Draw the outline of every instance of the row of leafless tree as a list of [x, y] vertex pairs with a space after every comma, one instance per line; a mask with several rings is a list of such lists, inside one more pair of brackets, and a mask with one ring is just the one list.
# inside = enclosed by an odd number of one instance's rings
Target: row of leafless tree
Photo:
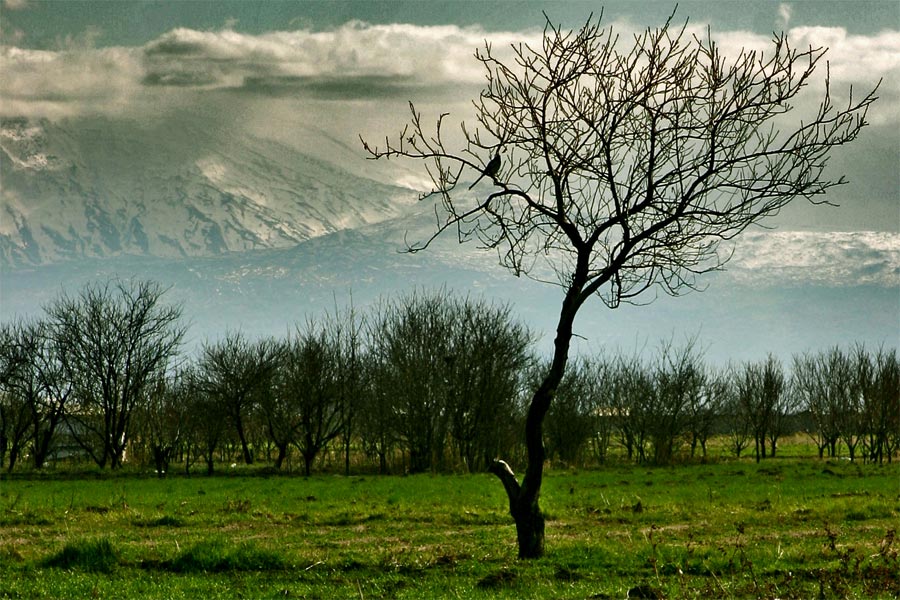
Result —
[[858, 344], [847, 351], [835, 348], [822, 352], [794, 356], [789, 374], [782, 363], [771, 354], [763, 360], [714, 369], [704, 365], [694, 342], [679, 348], [665, 343], [653, 359], [645, 362], [636, 357], [592, 358], [577, 361], [563, 383], [548, 414], [545, 429], [550, 454], [565, 462], [582, 462], [589, 451], [602, 462], [613, 445], [621, 445], [629, 459], [664, 465], [685, 456], [707, 455], [707, 444], [712, 436], [722, 436], [736, 457], [752, 447], [756, 461], [775, 456], [780, 438], [802, 431], [814, 439], [820, 456], [837, 456], [843, 445], [852, 461], [858, 457], [875, 462], [890, 461], [900, 448], [900, 363], [895, 349], [870, 351]]
[[43, 319], [4, 324], [0, 333], [0, 463], [12, 470], [25, 452], [36, 469], [52, 458], [76, 454], [89, 457], [100, 467], [118, 468], [132, 452], [164, 474], [175, 459], [188, 469], [201, 462], [210, 473], [217, 462], [239, 460], [248, 464], [264, 459], [279, 468], [294, 450], [301, 456], [306, 473], [325, 449], [341, 447], [348, 472], [352, 457], [368, 456], [385, 472], [401, 455], [404, 468], [413, 471], [440, 470], [456, 465], [485, 470], [489, 460], [516, 443], [510, 418], [517, 413], [522, 373], [531, 359], [531, 333], [513, 318], [508, 307], [454, 297], [445, 292], [415, 294], [383, 303], [365, 320], [350, 309], [307, 322], [282, 339], [254, 339], [235, 331], [202, 346], [195, 358], [185, 357], [180, 351], [184, 333], [179, 310], [160, 301], [164, 291], [156, 283], [116, 281], [86, 286], [77, 296], [62, 295], [47, 306]]
[[[46, 306], [44, 318], [3, 324], [0, 330], [0, 464], [10, 470], [24, 461], [39, 469], [55, 457], [86, 456], [102, 467], [118, 468], [126, 459], [144, 461], [163, 475], [175, 463], [188, 471], [200, 463], [211, 474], [217, 464], [267, 462], [280, 469], [297, 455], [308, 474], [322, 455], [339, 456], [346, 471], [363, 462], [381, 471], [485, 470], [496, 456], [524, 457], [520, 436], [530, 394], [546, 367], [534, 354], [530, 331], [514, 319], [508, 307], [453, 296], [446, 292], [418, 293], [383, 302], [366, 316], [347, 309], [305, 323], [283, 338], [252, 339], [235, 331], [202, 346], [194, 358], [183, 355], [180, 309], [162, 303], [163, 289], [150, 282], [89, 284], [77, 296], [62, 295]], [[896, 350], [839, 349], [794, 357], [790, 375], [776, 358], [717, 369], [706, 366], [696, 342], [661, 345], [653, 358], [598, 356], [577, 358], [557, 390], [544, 427], [549, 458], [572, 465], [606, 460], [612, 447], [621, 447], [629, 460], [663, 464], [707, 453], [708, 440], [720, 435], [738, 457], [752, 446], [757, 460], [775, 455], [779, 438], [799, 430], [809, 431], [823, 456], [847, 448], [850, 458], [889, 462], [900, 446], [900, 372]]]
[[179, 323], [181, 310], [160, 302], [163, 290], [155, 283], [110, 281], [104, 284], [87, 286], [76, 296], [62, 294], [46, 307], [44, 319], [3, 324], [0, 330], [0, 456], [11, 470], [26, 447], [36, 468], [41, 468], [57, 449], [62, 432], [99, 466], [120, 467], [135, 427], [136, 415], [147, 403], [155, 383], [163, 378], [177, 357], [184, 331]]

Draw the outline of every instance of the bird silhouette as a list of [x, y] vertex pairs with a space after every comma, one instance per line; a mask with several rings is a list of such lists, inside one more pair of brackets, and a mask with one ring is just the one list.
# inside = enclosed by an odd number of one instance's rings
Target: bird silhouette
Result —
[[501, 163], [500, 153], [498, 152], [484, 168], [480, 176], [467, 188], [470, 190], [484, 177], [489, 176], [493, 179], [499, 171]]

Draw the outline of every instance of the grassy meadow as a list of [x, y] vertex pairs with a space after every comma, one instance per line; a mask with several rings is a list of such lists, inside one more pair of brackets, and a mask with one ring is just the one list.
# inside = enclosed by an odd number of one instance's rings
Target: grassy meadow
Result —
[[490, 475], [343, 476], [320, 475], [309, 478], [238, 469], [229, 475], [158, 478], [137, 473], [18, 474], [0, 481], [0, 598], [624, 598], [628, 596], [678, 598], [896, 598], [900, 593], [900, 540], [895, 538], [900, 518], [900, 463], [882, 466], [788, 457], [761, 462], [725, 460], [666, 468], [616, 465], [590, 470], [551, 470], [546, 477], [542, 504], [547, 514], [547, 555], [541, 560], [524, 562], [516, 560], [515, 533], [501, 485]]

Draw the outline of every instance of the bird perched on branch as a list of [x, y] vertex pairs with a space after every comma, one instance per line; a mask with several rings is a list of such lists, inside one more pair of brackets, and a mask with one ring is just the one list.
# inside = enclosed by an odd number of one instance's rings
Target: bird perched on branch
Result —
[[498, 151], [495, 155], [485, 167], [479, 177], [467, 188], [470, 190], [485, 176], [489, 176], [493, 179], [499, 171], [501, 163], [501, 159]]

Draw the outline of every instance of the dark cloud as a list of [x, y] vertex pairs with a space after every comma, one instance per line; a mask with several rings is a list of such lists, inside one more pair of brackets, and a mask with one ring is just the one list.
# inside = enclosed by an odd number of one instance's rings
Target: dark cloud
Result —
[[313, 96], [320, 99], [333, 100], [349, 100], [373, 98], [407, 97], [414, 91], [423, 87], [413, 77], [401, 76], [360, 75], [356, 76], [284, 76], [246, 77], [240, 91], [250, 94], [276, 97], [300, 94]]
[[213, 85], [217, 83], [218, 79], [215, 75], [206, 72], [202, 72], [172, 71], [174, 72], [149, 72], [141, 79], [141, 84], [147, 86], [199, 87]]
[[162, 56], [169, 56], [182, 57], [194, 55], [202, 55], [207, 49], [207, 45], [201, 42], [191, 41], [180, 39], [169, 34], [163, 38], [148, 45], [144, 50], [145, 55], [149, 57]]

